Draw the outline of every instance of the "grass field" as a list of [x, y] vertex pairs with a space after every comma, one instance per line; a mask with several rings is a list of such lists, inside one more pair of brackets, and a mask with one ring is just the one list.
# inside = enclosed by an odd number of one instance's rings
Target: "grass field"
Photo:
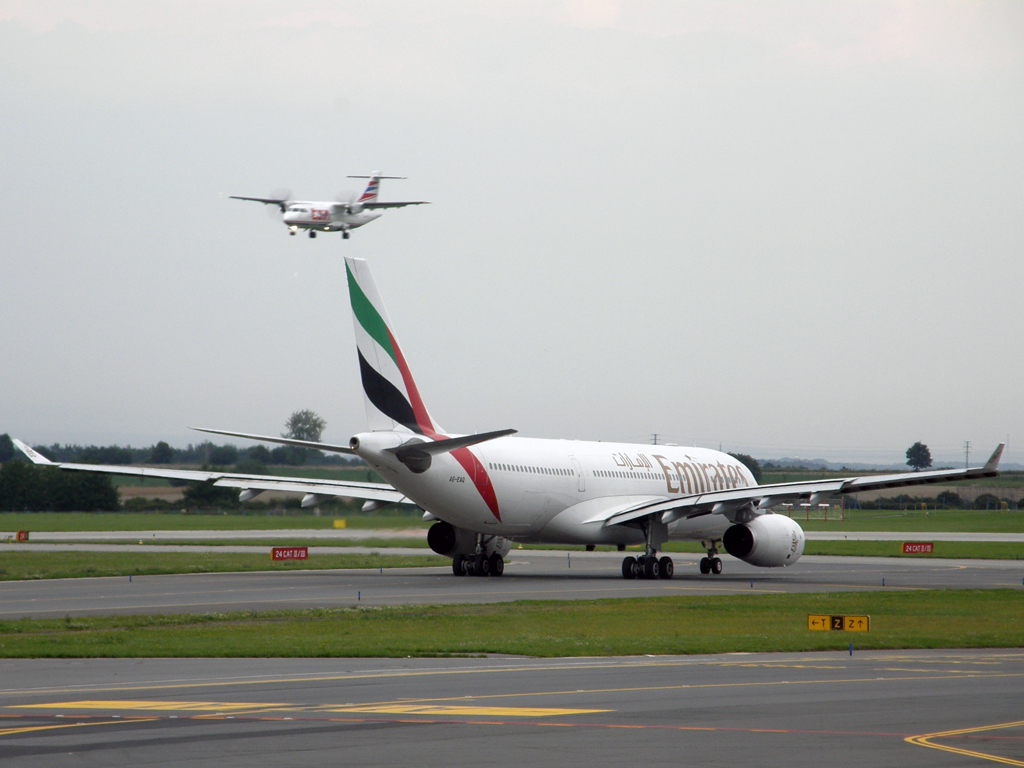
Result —
[[[462, 654], [509, 654], [544, 657], [745, 652], [845, 650], [851, 641], [856, 649], [917, 648], [1020, 647], [1024, 644], [1024, 613], [1020, 591], [882, 592], [805, 595], [801, 594], [715, 597], [681, 597], [559, 602], [528, 602], [463, 606], [414, 606], [285, 612], [0, 621], [0, 657], [391, 657]], [[807, 631], [807, 614], [870, 615], [871, 631], [867, 633]]]
[[861, 509], [863, 510], [846, 510], [844, 521], [805, 520], [801, 514], [793, 513], [792, 517], [805, 531], [872, 531], [913, 532], [922, 531], [945, 532], [1024, 532], [1024, 511], [946, 510], [910, 511]]
[[255, 571], [283, 571], [300, 570], [448, 566], [452, 561], [446, 557], [424, 556], [408, 557], [385, 555], [314, 554], [304, 561], [271, 562], [269, 544], [265, 555], [224, 553], [138, 553], [48, 552], [0, 551], [0, 581], [114, 576]]
[[[16, 531], [20, 530], [53, 532], [65, 531], [224, 530], [332, 529], [336, 518], [310, 515], [230, 514], [133, 513], [39, 513], [0, 513], [0, 531]], [[428, 528], [430, 524], [422, 521], [421, 513], [381, 513], [344, 515], [347, 527], [363, 529]]]
[[[0, 513], [0, 531], [28, 530], [33, 531], [230, 530], [307, 529], [331, 529], [336, 518], [309, 514], [187, 514], [162, 512], [142, 513]], [[1008, 532], [1024, 532], [1024, 511], [944, 510], [922, 511], [864, 510], [846, 510], [845, 521], [803, 520], [798, 512], [792, 516], [806, 531], [865, 531]], [[362, 529], [427, 528], [431, 525], [422, 521], [420, 513], [385, 510], [369, 514], [355, 513], [343, 515], [348, 527]]]

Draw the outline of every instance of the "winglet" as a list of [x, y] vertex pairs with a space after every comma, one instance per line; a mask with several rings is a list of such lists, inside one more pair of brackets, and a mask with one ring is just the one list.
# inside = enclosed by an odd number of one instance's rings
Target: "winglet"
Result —
[[35, 464], [52, 465], [53, 463], [44, 456], [40, 454], [32, 448], [14, 437], [12, 441], [19, 450], [23, 453]]
[[1005, 443], [1000, 443], [996, 448], [986, 463], [983, 469], [987, 472], [993, 472], [997, 470], [1001, 455], [1005, 446]]

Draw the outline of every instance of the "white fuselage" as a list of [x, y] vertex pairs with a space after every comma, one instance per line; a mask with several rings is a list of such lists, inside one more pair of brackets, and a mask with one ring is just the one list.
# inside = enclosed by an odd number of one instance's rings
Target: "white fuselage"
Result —
[[380, 217], [380, 213], [357, 210], [350, 211], [336, 203], [296, 201], [289, 204], [283, 215], [283, 221], [289, 228], [332, 232], [356, 228]]
[[[575, 544], [637, 544], [645, 541], [641, 528], [618, 525], [606, 527], [599, 523], [583, 523], [612, 498], [619, 503], [665, 500], [709, 491], [756, 486], [756, 482], [747, 467], [728, 454], [703, 448], [505, 437], [467, 448], [480, 462], [470, 471], [452, 454], [435, 455], [428, 470], [416, 475], [384, 449], [396, 447], [410, 438], [408, 434], [379, 432], [360, 435], [356, 453], [392, 485], [425, 510], [456, 527], [521, 541]], [[732, 523], [719, 513], [671, 522], [668, 532], [670, 538], [717, 541]]]

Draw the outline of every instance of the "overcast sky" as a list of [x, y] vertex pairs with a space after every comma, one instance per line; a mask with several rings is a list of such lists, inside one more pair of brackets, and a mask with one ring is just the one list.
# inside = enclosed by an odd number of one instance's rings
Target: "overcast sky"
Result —
[[[528, 436], [693, 443], [767, 457], [793, 455], [855, 461], [902, 460], [907, 446], [922, 439], [939, 459], [962, 459], [964, 439], [982, 456], [1010, 435], [1009, 461], [1024, 462], [1024, 3], [460, 2], [169, 2], [0, 0], [0, 366], [0, 430], [35, 443], [184, 444], [202, 439], [190, 425], [279, 434], [292, 410], [311, 407], [329, 422], [324, 439], [341, 443], [366, 428], [342, 255], [368, 258], [425, 402], [443, 427], [460, 433], [513, 427]], [[351, 236], [292, 237], [257, 204], [227, 199], [287, 187], [302, 199], [331, 199], [359, 184], [344, 177], [377, 169], [409, 179], [382, 183], [382, 199], [429, 199], [433, 205], [391, 211]]]

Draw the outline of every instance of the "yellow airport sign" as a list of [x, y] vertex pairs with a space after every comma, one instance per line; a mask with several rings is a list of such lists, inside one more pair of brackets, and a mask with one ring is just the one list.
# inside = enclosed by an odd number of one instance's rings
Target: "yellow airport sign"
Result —
[[843, 631], [866, 632], [870, 630], [870, 616], [843, 616]]
[[870, 616], [864, 616], [808, 615], [807, 627], [809, 631], [841, 631], [866, 632], [870, 630]]

